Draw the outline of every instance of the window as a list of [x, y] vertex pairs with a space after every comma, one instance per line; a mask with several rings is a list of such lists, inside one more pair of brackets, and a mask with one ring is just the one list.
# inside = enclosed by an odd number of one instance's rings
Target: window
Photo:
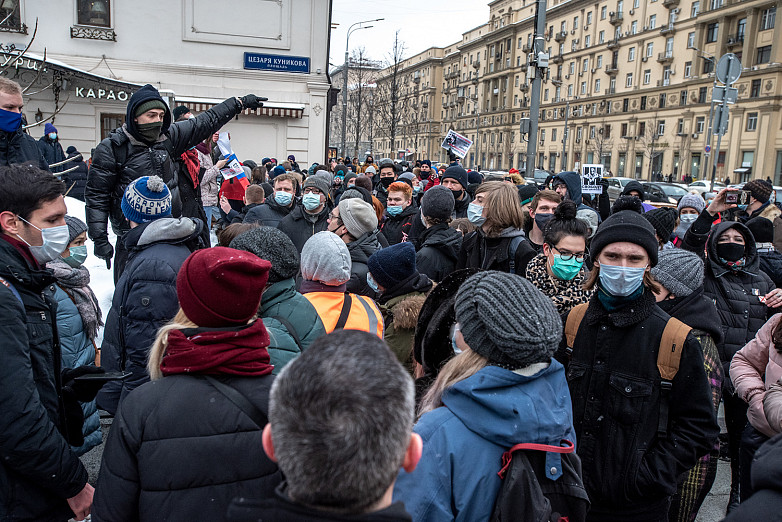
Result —
[[723, 4], [723, 0], [711, 0], [710, 3], [710, 7], [712, 10], [720, 8]]
[[739, 41], [743, 42], [745, 36], [746, 30], [746, 25], [747, 19], [743, 18], [737, 22], [736, 39]]
[[626, 78], [626, 87], [632, 87], [633, 81], [633, 73], [627, 73]]
[[646, 85], [650, 84], [651, 80], [651, 71], [652, 70], [648, 69], [644, 71], [643, 84]]
[[640, 0], [634, 0], [633, 3], [633, 7], [634, 9], [638, 9], [640, 6]]
[[657, 129], [657, 133], [658, 137], [664, 135], [665, 133], [665, 120], [660, 120], [658, 123]]
[[756, 98], [760, 96], [761, 80], [759, 79], [753, 79], [751, 83], [751, 90], [750, 97], [752, 98]]
[[687, 48], [693, 48], [695, 45], [695, 32], [690, 32], [689, 34], [688, 32], [687, 44]]
[[607, 15], [607, 6], [602, 6], [601, 11], [600, 17], [602, 21], [603, 20], [606, 19]]
[[679, 105], [682, 106], [686, 106], [687, 104], [687, 91], [683, 89], [680, 93]]
[[575, 39], [571, 41], [571, 51], [576, 51], [578, 48], [577, 44], [577, 40]]
[[621, 136], [623, 137], [627, 136], [628, 124], [626, 123], [622, 123], [621, 126]]
[[573, 26], [573, 30], [578, 29], [579, 19], [579, 17], [577, 16], [574, 17]]
[[666, 96], [664, 93], [659, 95], [659, 108], [665, 108], [666, 100]]
[[552, 130], [551, 139], [552, 141], [556, 142], [557, 138], [557, 128], [553, 128]]
[[569, 84], [568, 87], [568, 96], [571, 97], [573, 96], [573, 84]]
[[611, 125], [605, 125], [604, 127], [603, 136], [607, 139], [609, 139], [611, 136]]
[[[111, 27], [109, 0], [93, 1], [95, 0], [78, 0], [77, 4], [78, 8], [78, 16], [77, 20], [79, 25], [86, 25], [102, 27]], [[18, 7], [19, 2], [14, 2]], [[4, 18], [8, 13], [3, 13]]]
[[[628, 98], [624, 98], [623, 101], [623, 112], [628, 112], [629, 106], [629, 100]], [[623, 135], [627, 135], [625, 134], [623, 133]]]
[[677, 134], [680, 135], [684, 134], [684, 119], [680, 118], [677, 122]]
[[591, 11], [586, 14], [586, 25], [590, 25], [592, 22], [593, 17], [593, 13]]
[[587, 85], [585, 81], [582, 81], [581, 84], [581, 94], [584, 95], [586, 94], [587, 90]]
[[573, 75], [575, 72], [575, 62], [573, 62], [571, 61], [569, 65], [569, 74]]
[[628, 51], [628, 61], [631, 62], [635, 60], [635, 47], [631, 47]]
[[122, 126], [125, 122], [125, 114], [121, 114], [101, 113], [101, 139], [105, 139], [112, 131], [112, 130]]
[[761, 25], [760, 30], [764, 30], [773, 29], [775, 25], [775, 21], [776, 7], [772, 7], [763, 11], [761, 19]]
[[640, 101], [640, 110], [646, 110], [647, 104], [647, 96], [641, 96]]
[[699, 87], [698, 103], [706, 103], [707, 95], [707, 87]]
[[684, 74], [685, 78], [689, 78], [691, 76], [692, 68], [692, 62], [688, 61], [689, 62], [685, 62]]
[[655, 29], [656, 27], [656, 15], [651, 15], [649, 19], [649, 29]]
[[586, 47], [590, 47], [591, 45], [591, 35], [586, 35], [584, 41], [585, 48]]
[[603, 57], [602, 55], [598, 55], [597, 58], [597, 68], [601, 68], [603, 64]]
[[704, 59], [703, 74], [709, 74], [713, 72], [714, 68], [714, 62], [711, 60]]
[[695, 133], [700, 134], [704, 133], [705, 127], [705, 117], [698, 117], [696, 118], [695, 127]]
[[755, 131], [757, 128], [758, 112], [752, 112], [747, 115], [746, 131]]
[[638, 23], [637, 21], [633, 21], [631, 24], [631, 34], [637, 34], [638, 30]]
[[598, 35], [598, 44], [603, 44], [605, 41], [605, 31], [603, 30], [601, 30]]
[[543, 142], [545, 141], [546, 131], [546, 129], [541, 129], [540, 132], [540, 141]]
[[757, 58], [756, 63], [759, 64], [769, 63], [771, 55], [771, 45], [768, 46], [758, 47], [757, 52]]
[[567, 28], [566, 21], [562, 21], [561, 24], [561, 32], [563, 32], [567, 31]]
[[544, 101], [548, 101], [549, 97], [549, 89], [545, 89], [544, 92]]
[[699, 13], [699, 1], [696, 1], [692, 3], [691, 10], [691, 17], [697, 17]]
[[648, 57], [652, 57], [653, 55], [653, 43], [651, 42], [649, 43], [647, 43], [646, 50], [646, 56]]
[[711, 23], [707, 25], [706, 43], [712, 43], [717, 41], [719, 25], [716, 21], [715, 23]]
[[601, 81], [600, 79], [596, 79], [594, 85], [594, 89], [595, 93], [599, 93], [601, 88]]
[[646, 122], [643, 121], [639, 122], [637, 137], [638, 136], [644, 136], [646, 133]]
[[587, 72], [588, 70], [588, 62], [589, 64], [588, 58], [585, 58], [582, 63], [582, 68], [583, 72]]
[[623, 0], [618, 0], [617, 5], [617, 11], [618, 13], [622, 13], [623, 11]]

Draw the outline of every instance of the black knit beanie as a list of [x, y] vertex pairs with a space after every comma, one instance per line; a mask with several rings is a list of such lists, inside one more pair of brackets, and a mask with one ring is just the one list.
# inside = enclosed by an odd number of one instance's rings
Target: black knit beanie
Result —
[[603, 248], [609, 244], [620, 242], [627, 242], [637, 244], [646, 250], [650, 258], [650, 266], [655, 266], [657, 262], [659, 245], [655, 236], [655, 230], [651, 223], [640, 214], [630, 210], [623, 210], [613, 214], [600, 225], [590, 244], [590, 253], [596, 260]]

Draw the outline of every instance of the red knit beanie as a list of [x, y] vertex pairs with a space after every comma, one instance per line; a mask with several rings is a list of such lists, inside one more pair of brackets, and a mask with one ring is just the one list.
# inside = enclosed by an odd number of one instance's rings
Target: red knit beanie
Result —
[[266, 285], [271, 267], [271, 263], [247, 252], [219, 246], [196, 251], [187, 258], [180, 269], [177, 279], [177, 290], [180, 306], [188, 318], [200, 327], [221, 327], [245, 324], [257, 313], [263, 291]]

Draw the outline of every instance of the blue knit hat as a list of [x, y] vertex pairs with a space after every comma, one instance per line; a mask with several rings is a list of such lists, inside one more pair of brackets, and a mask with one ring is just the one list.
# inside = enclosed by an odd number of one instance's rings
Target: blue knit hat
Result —
[[45, 125], [44, 130], [44, 134], [48, 135], [48, 134], [52, 133], [56, 133], [58, 132], [55, 126], [48, 122]]
[[390, 289], [417, 273], [416, 262], [416, 253], [413, 244], [408, 242], [402, 242], [379, 250], [370, 256], [367, 263], [368, 268], [373, 278], [378, 284], [386, 289]]
[[171, 217], [171, 195], [169, 189], [159, 176], [145, 176], [135, 180], [129, 184], [124, 193], [121, 203], [121, 208], [124, 216], [130, 221], [137, 223], [147, 223], [163, 217]]
[[280, 165], [278, 165], [273, 168], [270, 174], [270, 179], [274, 179], [276, 176], [287, 173], [284, 167]]

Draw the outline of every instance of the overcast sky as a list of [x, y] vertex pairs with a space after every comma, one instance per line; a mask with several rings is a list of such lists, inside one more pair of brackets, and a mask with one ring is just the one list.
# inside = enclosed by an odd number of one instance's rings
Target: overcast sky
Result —
[[332, 23], [339, 24], [331, 33], [330, 62], [334, 65], [341, 65], [344, 61], [347, 28], [353, 23], [376, 18], [386, 18], [380, 22], [374, 22], [372, 28], [352, 31], [350, 38], [350, 50], [364, 46], [368, 58], [385, 62], [393, 45], [395, 32], [400, 29], [400, 40], [404, 42], [406, 50], [404, 57], [406, 58], [433, 46], [441, 47], [461, 40], [462, 33], [486, 22], [489, 14], [488, 2], [480, 0], [333, 0]]

